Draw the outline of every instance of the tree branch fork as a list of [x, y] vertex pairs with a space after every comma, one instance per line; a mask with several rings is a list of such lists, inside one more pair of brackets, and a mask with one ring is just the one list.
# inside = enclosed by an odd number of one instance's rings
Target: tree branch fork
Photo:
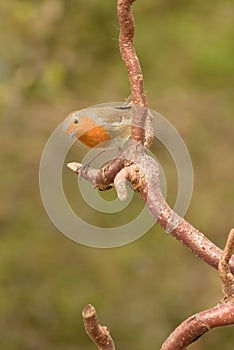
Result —
[[[143, 77], [139, 61], [134, 48], [134, 21], [131, 6], [135, 0], [118, 0], [117, 10], [120, 26], [119, 44], [121, 56], [127, 68], [134, 110], [132, 124], [132, 134], [126, 150], [105, 165], [100, 170], [74, 162], [67, 164], [68, 168], [88, 181], [95, 187], [103, 191], [115, 186], [119, 200], [125, 200], [127, 195], [127, 187], [131, 183], [131, 188], [140, 194], [141, 199], [145, 201], [146, 205], [156, 222], [206, 263], [218, 270], [222, 283], [222, 289], [223, 297], [217, 306], [193, 315], [179, 325], [169, 336], [162, 346], [160, 350], [175, 350], [184, 349], [199, 337], [211, 329], [216, 327], [234, 324], [234, 228], [230, 231], [225, 248], [221, 250], [202, 233], [174, 212], [166, 202], [161, 192], [160, 186], [159, 167], [156, 161], [148, 155], [148, 150], [152, 144], [153, 134], [152, 130], [153, 126], [151, 115], [148, 111], [146, 94], [144, 90]], [[99, 349], [111, 350], [116, 349], [108, 328], [99, 324], [95, 308], [89, 304], [83, 310], [82, 315], [85, 328], [89, 336]]]

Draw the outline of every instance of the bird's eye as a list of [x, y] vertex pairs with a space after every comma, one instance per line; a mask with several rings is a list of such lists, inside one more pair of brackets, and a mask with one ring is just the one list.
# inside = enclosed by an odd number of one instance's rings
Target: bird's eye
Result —
[[78, 119], [76, 118], [74, 118], [74, 124], [78, 124]]

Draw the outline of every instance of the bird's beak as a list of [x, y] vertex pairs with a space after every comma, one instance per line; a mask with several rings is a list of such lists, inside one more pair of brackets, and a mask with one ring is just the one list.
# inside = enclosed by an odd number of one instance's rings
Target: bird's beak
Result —
[[63, 123], [63, 130], [69, 137], [71, 141], [74, 138], [75, 134], [75, 129], [73, 124], [72, 126], [71, 119], [70, 117], [67, 117]]
[[73, 139], [75, 134], [74, 130], [71, 131], [66, 133], [69, 135], [71, 141]]
[[70, 140], [74, 140], [73, 139], [75, 135], [75, 130], [71, 130], [73, 131], [66, 131], [66, 135], [67, 133], [70, 138]]
[[70, 138], [71, 141], [74, 137], [75, 135], [75, 130], [73, 128], [65, 126], [67, 127], [64, 128], [64, 131]]

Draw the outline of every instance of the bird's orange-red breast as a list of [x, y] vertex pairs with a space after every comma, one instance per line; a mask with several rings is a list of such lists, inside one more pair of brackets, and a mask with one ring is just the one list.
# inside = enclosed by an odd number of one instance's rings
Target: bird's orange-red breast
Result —
[[106, 148], [113, 144], [115, 140], [127, 140], [131, 135], [131, 128], [132, 106], [129, 104], [119, 104], [111, 106], [105, 105], [100, 105], [72, 112], [67, 117], [64, 124], [65, 133], [69, 135], [71, 138], [75, 137], [84, 144], [90, 147]]

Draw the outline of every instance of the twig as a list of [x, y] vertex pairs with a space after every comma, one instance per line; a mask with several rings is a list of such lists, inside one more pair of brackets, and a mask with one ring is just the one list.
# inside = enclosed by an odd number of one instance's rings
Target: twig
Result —
[[[217, 269], [223, 251], [212, 242], [201, 232], [195, 228], [189, 223], [174, 212], [166, 202], [161, 192], [160, 186], [159, 167], [155, 160], [147, 154], [144, 148], [134, 143], [129, 145], [127, 150], [122, 154], [123, 160], [118, 159], [119, 164], [121, 164], [120, 170], [116, 176], [115, 171], [108, 174], [108, 179], [104, 176], [105, 172], [103, 169], [98, 170], [90, 167], [81, 175], [97, 187], [103, 189], [104, 186], [108, 187], [111, 183], [107, 180], [114, 179], [115, 187], [120, 200], [124, 200], [125, 187], [130, 180], [134, 190], [139, 192], [142, 198], [145, 202], [150, 212], [160, 226], [169, 232], [178, 240], [186, 246], [200, 258], [213, 267]], [[230, 270], [234, 275], [234, 255], [230, 259]], [[125, 166], [134, 163], [134, 166], [128, 167]]]
[[224, 249], [219, 261], [218, 269], [220, 277], [221, 278], [223, 283], [222, 286], [222, 290], [224, 297], [223, 302], [227, 302], [230, 301], [234, 303], [234, 277], [231, 271], [230, 260], [234, 251], [234, 229], [232, 229], [229, 233], [225, 248]]
[[91, 339], [97, 346], [99, 350], [115, 350], [115, 346], [112, 338], [111, 338], [109, 329], [105, 326], [101, 326], [99, 323], [95, 308], [90, 304], [83, 309], [82, 314], [84, 325], [87, 333]]
[[139, 61], [134, 46], [134, 20], [131, 8], [132, 5], [135, 0], [118, 0], [117, 11], [120, 26], [119, 43], [120, 52], [127, 69], [131, 90], [132, 101], [135, 107], [132, 120], [132, 139], [143, 144], [148, 148], [151, 146], [153, 138], [153, 125], [151, 113], [148, 113], [146, 93], [145, 94], [144, 87], [143, 76]]
[[131, 89], [132, 100], [134, 104], [138, 105], [142, 105], [147, 107], [147, 102], [146, 95], [144, 91], [143, 75], [137, 55], [135, 50], [134, 43], [134, 20], [131, 8], [132, 5], [135, 0], [119, 0], [117, 7], [117, 13], [119, 21], [120, 26], [119, 43], [120, 52], [123, 60], [126, 66], [130, 83]]
[[[70, 168], [77, 173], [81, 172], [82, 176], [88, 180], [96, 187], [100, 189], [106, 189], [114, 183], [119, 199], [124, 200], [126, 196], [126, 185], [130, 182], [134, 190], [139, 192], [151, 213], [160, 226], [169, 232], [199, 257], [212, 266], [219, 270], [224, 286], [225, 302], [211, 309], [199, 313], [187, 319], [171, 334], [162, 346], [161, 350], [175, 350], [184, 349], [199, 337], [210, 329], [216, 327], [234, 324], [234, 315], [233, 290], [234, 256], [231, 257], [234, 239], [230, 238], [231, 243], [227, 243], [224, 253], [198, 230], [174, 212], [165, 201], [160, 190], [159, 167], [156, 161], [146, 153], [146, 149], [142, 145], [150, 148], [151, 140], [152, 116], [148, 113], [146, 96], [143, 83], [143, 77], [134, 46], [134, 22], [131, 7], [135, 0], [118, 0], [118, 14], [120, 26], [120, 35], [119, 39], [120, 51], [127, 68], [131, 89], [132, 98], [135, 109], [133, 116], [132, 140], [125, 151], [118, 157], [99, 170], [89, 167], [83, 168], [80, 164], [72, 163]], [[88, 305], [82, 313], [86, 330], [90, 337], [99, 349], [114, 349], [114, 344], [107, 328], [99, 324], [94, 306]]]
[[80, 175], [91, 183], [93, 186], [98, 188], [98, 189], [103, 191], [113, 187], [114, 178], [115, 178], [117, 172], [118, 172], [123, 168], [125, 163], [124, 162], [123, 158], [116, 158], [107, 163], [103, 168], [99, 169], [95, 169], [89, 166], [84, 166], [80, 163], [74, 162], [67, 163], [67, 167], [78, 175]]
[[184, 349], [202, 335], [211, 329], [217, 327], [230, 325], [234, 324], [234, 304], [228, 303], [230, 304], [225, 304], [219, 305], [215, 307], [201, 312], [190, 317], [179, 325], [169, 336], [166, 341], [162, 344], [161, 350], [180, 350]]

